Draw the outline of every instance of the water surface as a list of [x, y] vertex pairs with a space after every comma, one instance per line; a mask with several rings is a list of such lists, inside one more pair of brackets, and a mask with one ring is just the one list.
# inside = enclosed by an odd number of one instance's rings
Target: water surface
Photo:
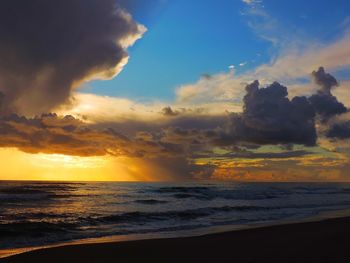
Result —
[[0, 186], [0, 250], [24, 247], [41, 246], [89, 238], [94, 238], [123, 235], [152, 234], [153, 237], [162, 236], [174, 236], [178, 233], [185, 231], [204, 231], [212, 227], [237, 226], [247, 226], [255, 224], [269, 224], [280, 223], [286, 220], [300, 220], [317, 215], [322, 212], [350, 209], [350, 184], [344, 183], [199, 183], [173, 184], [149, 183], [97, 183], [9, 182], [1, 181]]

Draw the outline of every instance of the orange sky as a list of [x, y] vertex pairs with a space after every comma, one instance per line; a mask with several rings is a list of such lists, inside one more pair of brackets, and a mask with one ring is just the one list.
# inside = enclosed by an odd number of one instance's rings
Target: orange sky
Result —
[[[13, 148], [0, 148], [0, 158], [2, 161], [2, 166], [0, 176], [0, 180], [40, 180], [63, 181], [164, 181], [175, 180], [179, 177], [171, 168], [139, 158], [102, 156], [94, 157], [81, 157], [56, 154], [33, 154], [25, 153]], [[254, 160], [244, 159], [234, 161], [232, 160], [208, 160], [204, 162], [200, 160], [197, 162], [198, 166], [203, 166], [215, 163], [216, 168], [213, 171], [210, 179], [219, 180], [260, 181], [346, 181], [346, 174], [347, 160], [336, 162], [327, 162], [324, 158], [315, 156], [296, 158], [291, 158], [283, 160], [259, 159]], [[201, 177], [202, 173], [193, 174], [196, 179], [209, 179], [207, 176]], [[190, 177], [190, 175], [182, 174], [182, 178]]]
[[60, 155], [56, 154], [52, 155], [44, 154], [32, 154], [24, 153], [16, 149], [2, 148], [0, 151], [0, 157], [2, 165], [0, 176], [0, 180], [30, 180], [75, 181], [132, 181], [139, 180], [146, 181], [150, 179], [144, 176], [136, 170], [140, 169], [133, 165], [128, 158], [93, 157], [80, 157]]

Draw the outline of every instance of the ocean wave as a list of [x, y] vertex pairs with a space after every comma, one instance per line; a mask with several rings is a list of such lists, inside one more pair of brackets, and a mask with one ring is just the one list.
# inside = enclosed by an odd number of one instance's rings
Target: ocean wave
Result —
[[175, 210], [160, 212], [140, 212], [138, 211], [119, 214], [106, 216], [99, 218], [91, 218], [92, 220], [105, 222], [118, 223], [143, 222], [152, 221], [177, 220], [184, 220], [195, 219], [203, 217], [207, 217], [215, 213], [222, 212], [241, 211], [257, 211], [274, 209], [269, 207], [249, 206], [225, 206], [221, 207], [209, 207], [193, 209], [183, 210]]
[[184, 199], [191, 198], [205, 201], [206, 200], [222, 199], [231, 200], [256, 200], [278, 198], [281, 194], [285, 194], [280, 191], [266, 191], [266, 188], [262, 191], [257, 190], [253, 191], [236, 190], [228, 189], [220, 189], [216, 187], [163, 187], [159, 188], [150, 190], [155, 193], [170, 195], [175, 198], [180, 199]]
[[350, 194], [350, 188], [322, 187], [301, 186], [288, 188], [278, 187], [262, 188], [257, 187], [253, 189], [246, 190], [242, 189], [220, 189], [216, 187], [194, 187], [179, 186], [175, 187], [163, 187], [150, 190], [155, 193], [164, 194], [168, 196], [171, 196], [177, 199], [190, 199], [190, 198], [204, 201], [207, 200], [221, 199], [232, 200], [255, 200], [272, 199], [301, 194], [304, 195], [327, 195]]
[[343, 187], [339, 185], [330, 186], [326, 186], [318, 185], [320, 186], [310, 185], [306, 185], [304, 186], [297, 186], [285, 188], [281, 187], [272, 187], [273, 190], [278, 190], [285, 194], [290, 195], [294, 194], [313, 195], [329, 195], [346, 194], [350, 194], [350, 188], [346, 187]]
[[48, 195], [47, 194], [43, 194], [29, 195], [31, 196], [25, 195], [16, 194], [8, 195], [0, 194], [0, 207], [5, 205], [8, 204], [14, 205], [15, 204], [30, 203], [34, 201], [40, 202], [41, 201], [47, 201], [46, 197], [48, 197]]
[[185, 187], [179, 186], [176, 186], [172, 187], [163, 187], [156, 189], [153, 190], [153, 192], [160, 193], [176, 193], [180, 192], [187, 193], [201, 193], [209, 190], [213, 188], [209, 187], [203, 187], [205, 186], [197, 187], [189, 187], [183, 186]]
[[35, 194], [50, 193], [60, 191], [72, 191], [76, 189], [76, 188], [71, 185], [67, 184], [41, 184], [37, 183], [39, 184], [21, 185], [14, 185], [16, 186], [9, 185], [5, 185], [0, 187], [0, 193], [9, 194]]
[[10, 187], [8, 188], [0, 189], [0, 193], [2, 194], [11, 195], [26, 195], [43, 194], [47, 194], [51, 192], [35, 188], [29, 187]]
[[4, 184], [0, 186], [0, 199], [1, 203], [0, 206], [4, 205], [7, 203], [11, 203], [18, 204], [30, 202], [34, 201], [41, 202], [45, 202], [49, 200], [54, 198], [58, 198], [62, 195], [68, 195], [76, 189], [72, 186], [64, 184], [40, 184], [38, 183], [22, 185], [14, 183], [7, 183], [9, 184]]
[[56, 184], [51, 184], [35, 183], [27, 184], [23, 185], [15, 183], [6, 183], [0, 186], [0, 207], [9, 204], [14, 205], [18, 204], [35, 202], [39, 203], [46, 202], [50, 201], [54, 199], [66, 199], [74, 197], [82, 197], [87, 195], [76, 194], [77, 186], [73, 184], [64, 183]]
[[66, 221], [69, 219], [73, 219], [77, 217], [77, 214], [73, 213], [57, 213], [51, 212], [47, 213], [43, 212], [23, 212], [21, 213], [15, 213], [17, 214], [9, 213], [11, 214], [6, 213], [2, 213], [0, 216], [0, 225], [3, 225], [9, 223], [20, 222], [24, 223], [25, 222], [29, 222], [33, 223], [36, 222], [40, 222], [57, 221]]
[[136, 203], [149, 205], [162, 204], [169, 203], [169, 201], [160, 200], [152, 199], [142, 199], [138, 200], [133, 201]]

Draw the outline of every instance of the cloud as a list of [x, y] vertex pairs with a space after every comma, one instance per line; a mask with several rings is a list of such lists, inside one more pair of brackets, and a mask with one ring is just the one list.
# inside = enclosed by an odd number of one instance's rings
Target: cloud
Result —
[[82, 82], [94, 79], [110, 79], [120, 72], [128, 60], [127, 48], [145, 33], [145, 28], [133, 21], [132, 17], [113, 0], [73, 0], [51, 1], [33, 0], [29, 1], [13, 0], [3, 0], [0, 5], [0, 90], [4, 96], [3, 112], [15, 112], [28, 115], [46, 112], [63, 103], [67, 103], [73, 89], [79, 86]]
[[[227, 112], [237, 111], [241, 111], [241, 106], [237, 106], [235, 102], [228, 100], [225, 102], [211, 102], [196, 104], [191, 101], [160, 101], [156, 100], [142, 101], [135, 100], [117, 97], [104, 96], [78, 92], [74, 92], [72, 102], [69, 106], [60, 107], [56, 112], [59, 115], [72, 115], [87, 122], [96, 124], [101, 123], [117, 123], [124, 128], [133, 124], [141, 124], [144, 126], [152, 126], [157, 127], [169, 125], [173, 122], [178, 122], [182, 119], [191, 119], [195, 122], [199, 121], [203, 118], [211, 118], [215, 116], [219, 117], [227, 114]], [[164, 115], [163, 110], [169, 107], [178, 115], [174, 116]], [[142, 130], [141, 125], [138, 130]]]
[[319, 43], [311, 42], [306, 46], [301, 46], [297, 44], [287, 46], [269, 63], [260, 66], [252, 72], [248, 73], [260, 79], [265, 79], [269, 81], [278, 80], [291, 82], [289, 81], [308, 76], [313, 70], [321, 65], [331, 71], [349, 68], [350, 66], [350, 52], [347, 47], [350, 40], [350, 34], [346, 33], [341, 37], [332, 42], [324, 44], [325, 43]]
[[[315, 84], [308, 81], [311, 72], [316, 69], [321, 65], [331, 72], [336, 72], [342, 70], [350, 70], [350, 51], [348, 47], [350, 40], [350, 33], [345, 33], [343, 36], [329, 43], [317, 43], [314, 41], [309, 41], [305, 44], [306, 41], [297, 41], [297, 43], [291, 41], [281, 49], [273, 57], [270, 61], [255, 68], [236, 75], [231, 72], [225, 73], [220, 73], [213, 75], [209, 78], [201, 78], [195, 83], [180, 86], [176, 91], [177, 101], [189, 101], [193, 104], [197, 105], [207, 103], [210, 97], [212, 105], [228, 102], [228, 100], [235, 103], [238, 110], [241, 105], [241, 101], [244, 95], [244, 89], [247, 84], [257, 79], [264, 85], [278, 80], [280, 83], [284, 83], [294, 90], [289, 94], [305, 95], [309, 95], [319, 88]], [[338, 88], [332, 90], [334, 94], [341, 95], [344, 102], [350, 102], [350, 96], [348, 91], [349, 83], [349, 79], [341, 79]]]
[[313, 71], [311, 75], [312, 75], [314, 82], [322, 88], [319, 91], [319, 93], [322, 93], [327, 95], [331, 95], [331, 89], [339, 85], [337, 80], [330, 74], [325, 72], [324, 68], [322, 67], [320, 67], [317, 71]]
[[346, 113], [340, 114], [333, 117], [329, 119], [325, 122], [320, 125], [322, 136], [323, 136], [321, 142], [324, 146], [329, 148], [333, 150], [337, 150], [343, 148], [343, 149], [349, 147], [350, 149], [350, 113], [348, 110]]
[[12, 115], [0, 118], [0, 147], [6, 147], [17, 148], [22, 151], [30, 153], [62, 154], [76, 156], [101, 156], [105, 155], [133, 157], [143, 157], [145, 154], [148, 157], [175, 156], [182, 153], [182, 149], [177, 145], [156, 140], [150, 141], [138, 138], [129, 138], [121, 134], [110, 128], [98, 129], [90, 126], [71, 116], [60, 117], [55, 114], [44, 114], [39, 117], [31, 118], [21, 117], [17, 115]]
[[180, 112], [178, 111], [173, 111], [171, 107], [169, 105], [168, 107], [164, 107], [162, 110], [162, 114], [165, 116], [176, 116], [180, 114]]
[[331, 128], [327, 131], [326, 136], [329, 138], [342, 139], [340, 140], [349, 139], [350, 137], [350, 121], [346, 121], [348, 122], [344, 122], [336, 123], [330, 127]]
[[315, 83], [321, 87], [316, 94], [312, 95], [309, 99], [316, 112], [320, 115], [323, 121], [324, 121], [335, 115], [340, 114], [347, 112], [347, 108], [342, 103], [338, 102], [337, 98], [332, 95], [331, 91], [334, 87], [339, 86], [337, 80], [331, 75], [325, 72], [324, 68], [320, 67], [317, 71], [312, 71], [312, 76]]
[[148, 174], [152, 174], [153, 180], [162, 181], [186, 181], [196, 179], [208, 179], [212, 174], [214, 170], [214, 167], [210, 165], [201, 166], [193, 163], [186, 158], [178, 156], [180, 157], [174, 157], [162, 158], [164, 157], [148, 159], [148, 158], [139, 159], [135, 160], [136, 164], [142, 168], [142, 173]]
[[228, 110], [233, 111], [241, 111], [241, 100], [244, 94], [244, 88], [247, 81], [239, 77], [235, 76], [234, 71], [231, 69], [229, 73], [222, 73], [207, 77], [201, 77], [197, 83], [184, 85], [181, 86], [176, 89], [176, 103], [181, 105], [182, 104], [204, 107], [210, 107], [210, 109], [218, 109], [222, 111]]
[[[315, 94], [309, 98], [304, 96], [288, 97], [287, 88], [276, 82], [265, 87], [261, 87], [257, 81], [246, 86], [246, 93], [243, 99], [242, 112], [230, 113], [222, 109], [221, 114], [213, 114], [202, 108], [182, 108], [178, 101], [167, 106], [161, 103], [142, 104], [127, 100], [84, 94], [79, 94], [79, 100], [83, 99], [74, 112], [79, 116], [85, 116], [86, 121], [94, 120], [90, 125], [95, 128], [103, 128], [110, 127], [132, 138], [134, 136], [147, 142], [166, 143], [177, 146], [187, 156], [192, 156], [194, 152], [207, 150], [217, 146], [226, 147], [237, 144], [261, 146], [262, 145], [291, 145], [296, 144], [315, 145], [318, 136], [325, 136], [327, 130], [330, 126], [316, 125], [316, 109], [309, 99], [321, 93], [315, 89]], [[334, 78], [322, 69], [316, 72], [323, 72], [329, 79]], [[330, 111], [331, 104], [326, 104], [323, 110]], [[100, 111], [101, 117], [95, 116]], [[143, 151], [146, 156], [147, 151]]]
[[[318, 126], [316, 124], [316, 113], [320, 114], [323, 112], [332, 112], [334, 107], [334, 103], [324, 104], [320, 113], [319, 105], [315, 102], [319, 99], [320, 94], [344, 107], [330, 92], [325, 94], [320, 91], [316, 94], [310, 97], [302, 96], [297, 96], [289, 99], [287, 88], [276, 82], [266, 87], [260, 87], [258, 80], [246, 86], [246, 94], [243, 99], [243, 113], [233, 113], [226, 115], [226, 119], [212, 128], [208, 125], [200, 128], [194, 124], [193, 118], [188, 119], [192, 125], [186, 127], [181, 121], [167, 123], [171, 128], [163, 129], [164, 133], [162, 139], [169, 142], [185, 144], [192, 150], [194, 149], [199, 150], [198, 145], [202, 146], [202, 151], [205, 147], [212, 146], [228, 147], [229, 145], [252, 144], [259, 146], [264, 145], [285, 145], [302, 144], [308, 146], [316, 145], [318, 136], [323, 136], [325, 128], [323, 124]], [[320, 83], [321, 79], [327, 80], [336, 83], [335, 78], [329, 74], [325, 73], [324, 69], [320, 68], [313, 76], [318, 75], [318, 82], [321, 86], [321, 90], [326, 88], [326, 83]], [[206, 119], [210, 124], [214, 120]]]
[[221, 158], [219, 159], [225, 158], [236, 159], [240, 158], [249, 159], [286, 159], [290, 158], [301, 157], [311, 154], [311, 153], [304, 150], [291, 151], [283, 152], [273, 152], [263, 153], [265, 152], [260, 153], [239, 149], [238, 151], [236, 150], [223, 154], [216, 154], [211, 152], [207, 154], [208, 155], [202, 153], [192, 156], [192, 158], [205, 158], [209, 156], [211, 159], [216, 158]]
[[[338, 181], [343, 182], [348, 180], [348, 173], [349, 165], [345, 164], [337, 166], [333, 166], [321, 165], [333, 160], [325, 158], [320, 158], [314, 161], [315, 166], [306, 166], [301, 163], [300, 160], [262, 160], [258, 162], [247, 164], [250, 168], [237, 166], [235, 163], [229, 163], [225, 165], [219, 166], [215, 169], [210, 179], [221, 180], [250, 181], [260, 182], [265, 181], [284, 182], [282, 181], [302, 182], [319, 181], [317, 182], [332, 181]], [[303, 157], [301, 160], [307, 158]]]
[[244, 109], [242, 114], [232, 114], [229, 122], [224, 128], [220, 140], [224, 144], [228, 142], [235, 143], [244, 142], [260, 144], [286, 144], [291, 143], [309, 145], [315, 145], [317, 136], [316, 132], [314, 119], [315, 115], [314, 109], [308, 101], [306, 97], [294, 97], [291, 101], [287, 97], [288, 93], [287, 88], [276, 82], [264, 88], [259, 88], [259, 82], [256, 81], [246, 86], [246, 94], [244, 98]]
[[292, 32], [288, 31], [283, 30], [280, 25], [280, 21], [273, 17], [265, 8], [263, 1], [257, 0], [242, 0], [246, 5], [244, 11], [240, 13], [245, 19], [247, 24], [256, 35], [263, 40], [269, 42], [276, 47], [281, 46], [284, 44], [289, 42], [295, 35], [293, 36]]
[[[133, 122], [129, 119], [103, 123], [91, 123], [80, 120], [70, 115], [62, 117], [52, 114], [46, 114], [33, 118], [21, 117], [17, 115], [4, 116], [0, 118], [0, 147], [14, 147], [28, 153], [62, 154], [77, 156], [100, 156], [104, 155], [119, 156], [146, 160], [155, 167], [160, 159], [162, 163], [159, 167], [170, 167], [174, 164], [187, 163], [189, 174], [203, 176], [213, 169], [210, 164], [200, 167], [191, 161], [192, 158], [199, 158], [201, 152], [211, 151], [216, 147], [223, 147], [229, 152], [221, 157], [228, 158], [270, 158], [268, 159], [300, 157], [308, 153], [303, 151], [292, 151], [283, 154], [238, 152], [230, 146], [244, 145], [253, 149], [265, 145], [297, 144], [314, 145], [316, 138], [313, 109], [305, 97], [296, 97], [291, 100], [287, 99], [287, 88], [276, 82], [265, 88], [260, 88], [257, 81], [246, 87], [246, 94], [244, 98], [244, 109], [242, 113], [237, 113], [217, 115], [207, 115], [197, 110], [186, 109], [174, 110], [169, 107], [168, 111], [178, 113], [164, 116], [164, 111], [157, 111], [159, 123], [135, 118]], [[171, 174], [179, 174], [176, 170]]]
[[82, 122], [71, 116], [59, 117], [54, 114], [46, 114], [39, 117], [29, 119], [15, 115], [0, 118], [1, 136], [0, 143], [1, 147], [14, 147], [29, 153], [53, 153], [70, 155], [89, 156], [98, 156], [113, 152], [108, 150], [114, 143], [121, 144], [126, 143], [127, 139], [111, 130], [100, 132], [94, 131], [84, 126]]
[[248, 5], [252, 5], [255, 4], [260, 3], [263, 1], [255, 0], [242, 0], [242, 2]]

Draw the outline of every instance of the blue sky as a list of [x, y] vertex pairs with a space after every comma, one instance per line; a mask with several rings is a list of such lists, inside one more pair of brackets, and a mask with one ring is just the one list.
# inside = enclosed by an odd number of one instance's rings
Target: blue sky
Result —
[[[122, 72], [115, 78], [109, 81], [96, 81], [86, 84], [83, 91], [103, 95], [132, 98], [135, 100], [154, 99], [170, 100], [174, 98], [174, 90], [181, 85], [195, 82], [204, 74], [214, 74], [228, 71], [229, 65], [235, 65], [237, 74], [256, 67], [271, 60], [282, 49], [285, 42], [297, 40], [301, 43], [307, 42], [327, 43], [341, 36], [349, 24], [350, 2], [346, 0], [327, 1], [313, 0], [279, 1], [275, 0], [251, 1], [249, 5], [240, 0], [220, 0], [220, 4], [213, 0], [181, 0], [167, 1], [163, 0], [154, 5], [146, 15], [142, 12], [135, 12], [135, 18], [148, 28], [148, 32], [134, 46], [129, 49], [130, 60]], [[276, 38], [280, 43], [274, 43], [265, 38], [267, 34], [269, 38]], [[264, 13], [257, 15], [253, 12], [255, 8]], [[238, 64], [248, 62], [242, 67]]]

